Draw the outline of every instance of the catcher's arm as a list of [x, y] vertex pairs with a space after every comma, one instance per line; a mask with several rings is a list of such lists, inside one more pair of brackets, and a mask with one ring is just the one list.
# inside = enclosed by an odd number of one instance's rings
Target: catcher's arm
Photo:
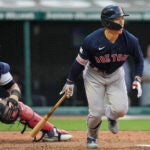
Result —
[[11, 98], [17, 101], [19, 101], [19, 100], [21, 97], [21, 92], [19, 87], [17, 83], [14, 83], [8, 90], [9, 94], [10, 94], [9, 98]]

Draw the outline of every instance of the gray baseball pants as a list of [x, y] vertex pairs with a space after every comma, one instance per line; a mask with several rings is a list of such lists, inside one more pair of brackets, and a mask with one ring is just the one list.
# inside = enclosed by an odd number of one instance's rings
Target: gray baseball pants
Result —
[[128, 99], [127, 92], [124, 75], [124, 71], [123, 67], [121, 67], [111, 74], [106, 74], [97, 70], [98, 69], [93, 68], [88, 64], [85, 69], [83, 73], [84, 84], [88, 103], [89, 109], [89, 114], [87, 119], [87, 123], [88, 129], [91, 129], [88, 134], [93, 137], [97, 139], [97, 134], [95, 134], [95, 130], [96, 132], [99, 124], [100, 124], [102, 116], [105, 115], [106, 117], [114, 120], [124, 116], [127, 113], [128, 109]]

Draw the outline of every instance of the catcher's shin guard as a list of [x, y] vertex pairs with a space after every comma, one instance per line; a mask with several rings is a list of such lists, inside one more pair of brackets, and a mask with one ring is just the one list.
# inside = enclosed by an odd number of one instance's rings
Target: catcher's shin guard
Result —
[[[33, 111], [30, 107], [26, 105], [21, 102], [19, 102], [20, 112], [20, 121], [22, 124], [26, 124], [27, 122], [27, 124], [30, 128], [34, 128], [39, 121], [40, 121], [42, 117]], [[52, 131], [54, 127], [53, 125], [48, 122], [46, 122], [43, 127], [42, 130], [48, 131]]]

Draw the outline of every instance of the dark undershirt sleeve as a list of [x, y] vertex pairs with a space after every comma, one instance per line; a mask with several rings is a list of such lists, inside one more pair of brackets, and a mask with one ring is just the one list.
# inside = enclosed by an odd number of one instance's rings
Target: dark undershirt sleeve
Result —
[[68, 76], [68, 79], [74, 82], [78, 77], [84, 69], [84, 66], [80, 64], [76, 61], [75, 61], [72, 66], [70, 72]]
[[3, 88], [7, 90], [10, 89], [15, 82], [13, 81], [15, 80], [11, 80], [10, 82], [5, 85], [2, 85], [2, 89]]

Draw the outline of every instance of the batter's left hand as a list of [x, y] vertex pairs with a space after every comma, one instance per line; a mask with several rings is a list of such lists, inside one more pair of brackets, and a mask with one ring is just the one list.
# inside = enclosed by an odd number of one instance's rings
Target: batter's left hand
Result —
[[62, 94], [65, 92], [66, 92], [67, 96], [67, 98], [71, 98], [69, 97], [73, 96], [74, 87], [74, 83], [72, 82], [66, 82], [66, 83], [63, 88], [61, 92], [59, 93]]
[[137, 91], [137, 96], [138, 98], [141, 97], [142, 93], [141, 83], [139, 81], [135, 80], [132, 85], [132, 89], [136, 89]]

